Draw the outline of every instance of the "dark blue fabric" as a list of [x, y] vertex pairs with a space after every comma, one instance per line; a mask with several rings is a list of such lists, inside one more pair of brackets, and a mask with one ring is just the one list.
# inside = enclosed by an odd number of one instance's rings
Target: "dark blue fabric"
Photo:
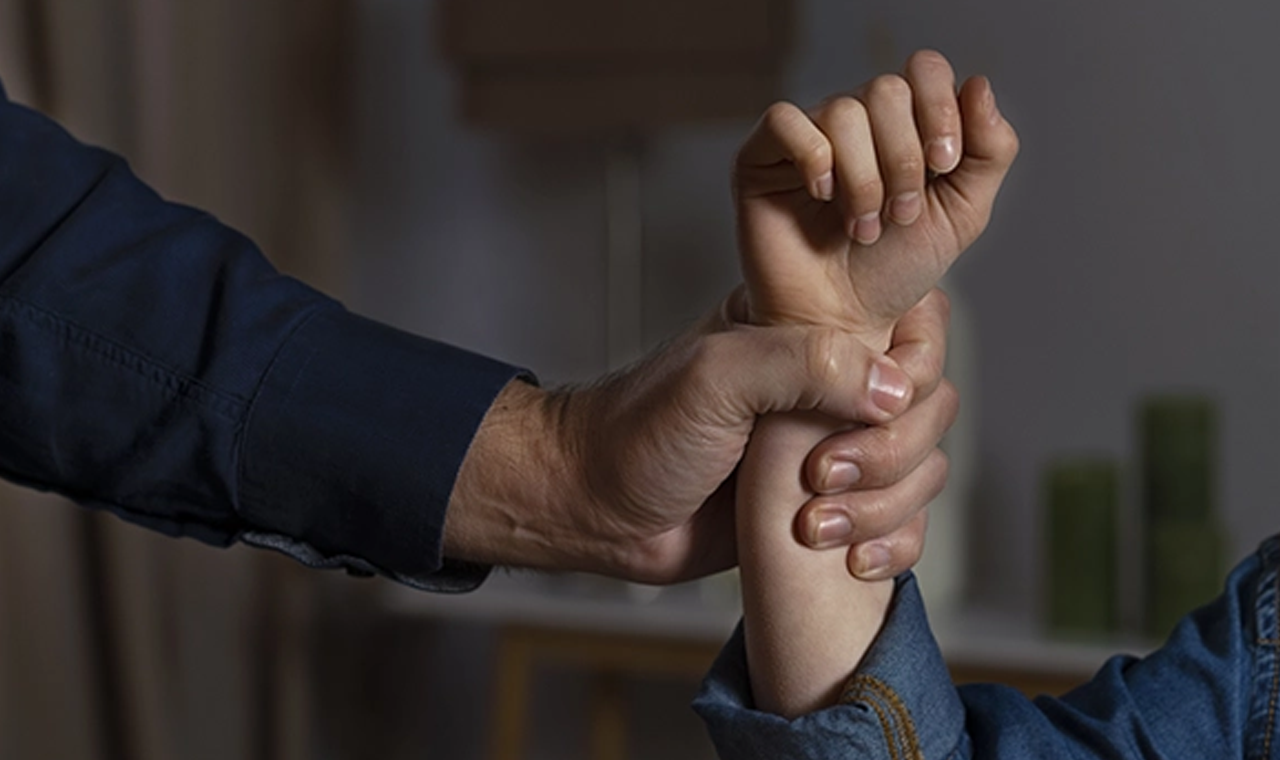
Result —
[[118, 156], [82, 145], [44, 116], [6, 100], [0, 87], [0, 474], [14, 481], [56, 492], [165, 532], [224, 546], [238, 539], [288, 552], [308, 564], [380, 572], [423, 587], [454, 590], [478, 584], [485, 569], [445, 563], [441, 556], [442, 527], [450, 491], [473, 434], [498, 391], [520, 373], [515, 368], [358, 317], [316, 291], [277, 272], [249, 240], [199, 210], [166, 202], [136, 178]]

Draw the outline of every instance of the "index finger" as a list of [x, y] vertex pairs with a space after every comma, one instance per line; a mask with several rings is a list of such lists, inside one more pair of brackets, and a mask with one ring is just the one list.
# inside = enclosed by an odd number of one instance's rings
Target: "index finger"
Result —
[[833, 157], [830, 142], [804, 111], [791, 103], [778, 102], [768, 108], [739, 150], [734, 164], [735, 190], [746, 198], [793, 190], [803, 186], [815, 200], [831, 200], [833, 193]]

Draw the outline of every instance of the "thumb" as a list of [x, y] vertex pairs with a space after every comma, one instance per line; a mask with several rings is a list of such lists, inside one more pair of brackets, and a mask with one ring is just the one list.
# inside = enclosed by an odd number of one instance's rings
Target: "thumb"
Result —
[[977, 239], [988, 223], [997, 194], [1019, 150], [1019, 142], [1016, 132], [998, 109], [990, 82], [984, 77], [972, 77], [960, 89], [959, 100], [962, 116], [964, 155], [955, 170], [940, 179], [939, 198], [948, 217], [952, 222], [963, 246], [967, 246]]
[[719, 349], [703, 353], [711, 360], [705, 370], [713, 376], [723, 398], [739, 408], [739, 413], [753, 417], [773, 412], [815, 410], [840, 420], [875, 424], [889, 421], [909, 409], [914, 389], [911, 379], [895, 360], [866, 346], [858, 337], [835, 328], [811, 326], [743, 327], [711, 337], [719, 339]]

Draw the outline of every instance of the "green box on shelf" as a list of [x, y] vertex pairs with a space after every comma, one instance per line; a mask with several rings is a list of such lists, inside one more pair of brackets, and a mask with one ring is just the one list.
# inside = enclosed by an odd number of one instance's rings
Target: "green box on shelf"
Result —
[[1146, 527], [1146, 587], [1145, 634], [1154, 639], [1163, 639], [1171, 633], [1178, 620], [1198, 607], [1216, 598], [1223, 586], [1226, 568], [1226, 552], [1223, 532], [1214, 520], [1186, 520], [1164, 519], [1150, 522]]
[[1144, 516], [1147, 521], [1162, 519], [1205, 520], [1213, 515], [1217, 473], [1217, 413], [1213, 401], [1207, 395], [1157, 395], [1146, 398], [1141, 405], [1140, 424]]
[[1089, 457], [1053, 461], [1046, 470], [1044, 484], [1047, 506], [1045, 534], [1048, 561], [1046, 619], [1047, 628], [1055, 634], [1086, 637], [1111, 633], [1117, 629], [1117, 551], [1120, 492], [1120, 467], [1112, 459]]

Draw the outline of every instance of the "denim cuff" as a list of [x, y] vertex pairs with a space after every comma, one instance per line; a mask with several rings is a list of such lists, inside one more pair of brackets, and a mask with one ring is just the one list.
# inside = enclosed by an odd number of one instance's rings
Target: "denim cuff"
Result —
[[721, 652], [694, 702], [694, 708], [703, 719], [722, 759], [806, 758], [862, 758], [866, 760], [950, 756], [963, 739], [964, 710], [930, 629], [914, 574], [908, 573], [898, 579], [895, 597], [880, 633], [845, 689], [840, 704], [790, 720], [754, 708], [741, 625]]

